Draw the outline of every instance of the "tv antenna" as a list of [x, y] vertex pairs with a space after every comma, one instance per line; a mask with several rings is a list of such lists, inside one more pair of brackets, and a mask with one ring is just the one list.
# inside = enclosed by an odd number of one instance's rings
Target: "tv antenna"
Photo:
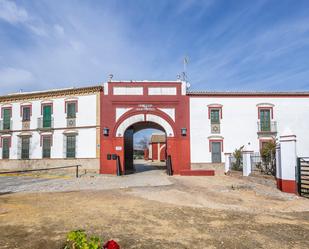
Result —
[[185, 56], [183, 59], [183, 65], [182, 80], [186, 82], [187, 82], [187, 66], [189, 62], [189, 60], [188, 56]]

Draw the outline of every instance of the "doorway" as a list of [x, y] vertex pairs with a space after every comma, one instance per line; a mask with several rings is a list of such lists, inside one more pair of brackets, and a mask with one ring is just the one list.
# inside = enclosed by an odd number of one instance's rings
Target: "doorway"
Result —
[[165, 130], [159, 125], [155, 123], [151, 122], [139, 122], [128, 127], [124, 134], [124, 174], [140, 173], [147, 172], [155, 171], [158, 173], [166, 170], [166, 161], [167, 155], [166, 148], [167, 148], [166, 144], [167, 142]]
[[221, 142], [211, 142], [211, 147], [212, 159], [212, 163], [221, 163]]

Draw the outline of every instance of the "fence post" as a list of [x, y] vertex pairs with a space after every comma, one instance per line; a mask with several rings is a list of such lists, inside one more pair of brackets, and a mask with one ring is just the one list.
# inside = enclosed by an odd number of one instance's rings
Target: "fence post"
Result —
[[296, 143], [296, 135], [294, 135], [288, 128], [280, 137], [280, 150], [281, 148], [280, 155], [281, 159], [280, 162], [281, 174], [278, 175], [277, 181], [277, 185], [278, 185], [280, 190], [284, 192], [292, 193], [296, 193], [297, 189], [296, 178], [296, 166], [297, 162]]
[[76, 178], [80, 177], [79, 176], [79, 165], [76, 165]]
[[229, 171], [230, 171], [231, 168], [231, 164], [230, 159], [231, 153], [224, 153], [225, 157], [225, 168], [224, 172], [227, 173]]
[[252, 170], [251, 156], [253, 153], [253, 149], [252, 151], [249, 143], [244, 149], [242, 152], [243, 164], [243, 176], [248, 176], [250, 175]]

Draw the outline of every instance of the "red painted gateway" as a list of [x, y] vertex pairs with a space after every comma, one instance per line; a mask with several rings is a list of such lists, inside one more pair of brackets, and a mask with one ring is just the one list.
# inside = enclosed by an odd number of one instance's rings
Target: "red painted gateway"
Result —
[[127, 173], [133, 170], [133, 134], [136, 132], [146, 128], [154, 128], [163, 131], [166, 136], [166, 154], [171, 157], [172, 165], [174, 174], [179, 174], [183, 171], [190, 170], [190, 147], [189, 98], [186, 94], [186, 87], [185, 83], [180, 81], [166, 82], [153, 82], [143, 81], [137, 82], [109, 81], [104, 86], [104, 91], [101, 96], [101, 108], [100, 112], [101, 120], [101, 148], [100, 173], [109, 174], [116, 174], [115, 160], [111, 160], [113, 155], [119, 155], [121, 171]]

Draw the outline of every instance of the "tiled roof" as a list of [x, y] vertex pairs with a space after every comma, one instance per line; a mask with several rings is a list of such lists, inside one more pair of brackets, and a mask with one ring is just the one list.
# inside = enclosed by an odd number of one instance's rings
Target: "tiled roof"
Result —
[[187, 91], [187, 95], [192, 96], [292, 96], [290, 97], [296, 96], [300, 96], [309, 97], [309, 91], [290, 91], [292, 92], [284, 91], [286, 92], [280, 91], [268, 91], [270, 92], [262, 91], [213, 91]]

